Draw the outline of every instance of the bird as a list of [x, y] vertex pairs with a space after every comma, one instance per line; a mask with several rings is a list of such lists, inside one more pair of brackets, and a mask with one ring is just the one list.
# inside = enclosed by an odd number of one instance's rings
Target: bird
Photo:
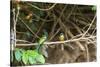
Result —
[[47, 36], [45, 35], [41, 35], [43, 36], [39, 39], [38, 44], [40, 45], [44, 43], [47, 38]]
[[[65, 38], [64, 35], [64, 33], [60, 33], [59, 38], [60, 41], [63, 42]], [[64, 50], [64, 44], [61, 44], [61, 50]]]
[[45, 40], [46, 42], [48, 35], [48, 34], [46, 30], [43, 30], [43, 34], [41, 38], [40, 38], [38, 42], [39, 44], [39, 45], [44, 43]]
[[46, 49], [46, 45], [44, 45], [44, 43], [47, 39], [47, 33], [44, 33], [41, 38], [40, 37], [38, 43], [37, 48], [37, 52], [45, 56], [46, 57], [48, 57], [48, 53]]
[[64, 39], [64, 33], [60, 33], [59, 38], [60, 41], [64, 41], [65, 37]]
[[[64, 42], [65, 39], [64, 34], [65, 33], [60, 33], [59, 38], [60, 41], [63, 42]], [[64, 50], [64, 46], [66, 46], [66, 43], [62, 43], [64, 44], [61, 44], [61, 50]], [[70, 45], [67, 44], [67, 46], [71, 48], [72, 49], [74, 49], [74, 47]]]
[[48, 34], [45, 30], [44, 33], [42, 36], [42, 37], [39, 38], [37, 48], [38, 53], [39, 51], [43, 45], [46, 40], [47, 40]]

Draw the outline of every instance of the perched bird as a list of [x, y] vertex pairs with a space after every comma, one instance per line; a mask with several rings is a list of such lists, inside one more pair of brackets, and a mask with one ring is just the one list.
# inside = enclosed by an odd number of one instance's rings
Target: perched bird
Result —
[[[63, 42], [65, 40], [64, 33], [60, 33], [59, 38], [59, 40]], [[61, 49], [64, 50], [64, 44], [66, 46], [66, 43], [64, 43], [62, 44], [61, 45]], [[70, 45], [67, 44], [67, 46], [71, 48], [72, 49], [74, 49], [74, 47]]]
[[39, 40], [38, 44], [40, 45], [44, 43], [47, 38], [47, 36], [46, 35], [42, 35], [42, 36]]
[[44, 43], [47, 39], [47, 34], [43, 34], [45, 35], [41, 35], [43, 36], [39, 39], [37, 49], [38, 53], [40, 53], [46, 57], [48, 57], [48, 53], [46, 49], [47, 48], [45, 44], [44, 46]]
[[47, 32], [44, 32], [44, 33], [41, 38], [39, 38], [37, 50], [39, 51], [39, 50], [47, 39]]
[[[64, 33], [60, 33], [59, 38], [59, 40], [63, 42], [65, 38], [64, 37]], [[61, 44], [61, 50], [64, 50], [64, 44]]]
[[60, 41], [64, 41], [64, 34], [62, 33], [60, 33], [59, 38]]

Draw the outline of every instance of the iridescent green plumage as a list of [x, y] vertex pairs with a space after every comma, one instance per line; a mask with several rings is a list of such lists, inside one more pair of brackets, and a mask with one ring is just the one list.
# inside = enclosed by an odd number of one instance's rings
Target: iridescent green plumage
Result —
[[40, 45], [44, 43], [44, 42], [47, 38], [46, 34], [45, 36], [44, 34], [39, 40], [38, 44]]
[[39, 38], [37, 50], [39, 51], [42, 46], [47, 39], [47, 32], [44, 32], [44, 33], [41, 38]]

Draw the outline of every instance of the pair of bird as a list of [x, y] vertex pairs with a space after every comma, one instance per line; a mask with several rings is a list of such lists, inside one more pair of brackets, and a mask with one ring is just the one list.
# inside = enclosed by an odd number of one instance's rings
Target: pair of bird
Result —
[[[43, 36], [42, 34], [42, 37], [39, 39], [38, 44], [39, 45], [41, 45], [37, 48], [39, 49], [47, 39], [48, 36], [46, 32]], [[60, 41], [64, 41], [64, 34], [62, 33], [60, 33], [59, 38]]]
[[[39, 51], [42, 46], [47, 39], [48, 35], [45, 31], [44, 35], [41, 35], [43, 36], [39, 39], [38, 44], [37, 50]], [[60, 41], [64, 41], [64, 34], [62, 33], [60, 33], [59, 38]], [[64, 46], [60, 47], [63, 48], [63, 47]], [[63, 49], [62, 48], [62, 50], [63, 50]]]
[[[39, 40], [38, 43], [40, 45], [44, 43], [47, 39], [48, 36], [47, 33], [43, 35], [42, 36]], [[64, 34], [62, 33], [60, 33], [59, 38], [60, 41], [64, 41], [65, 37], [64, 39]]]

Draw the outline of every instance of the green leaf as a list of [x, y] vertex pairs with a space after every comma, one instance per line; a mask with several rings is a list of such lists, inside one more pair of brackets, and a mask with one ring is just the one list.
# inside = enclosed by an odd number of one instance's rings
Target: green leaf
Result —
[[39, 54], [36, 58], [36, 61], [42, 64], [46, 63], [45, 62], [45, 59], [43, 55]]
[[38, 55], [39, 55], [37, 51], [33, 50], [27, 50], [28, 60], [30, 64], [36, 64], [37, 63], [36, 60], [35, 60]]
[[38, 54], [38, 52], [34, 50], [27, 50], [27, 54], [30, 56], [34, 57], [35, 58]]
[[21, 61], [22, 54], [20, 50], [21, 49], [16, 49], [15, 52], [15, 58], [18, 62]]
[[23, 51], [22, 60], [25, 65], [26, 64], [28, 63], [28, 55], [26, 51], [24, 53]]
[[37, 63], [35, 59], [36, 58], [34, 58], [31, 56], [29, 56], [29, 63], [32, 64], [36, 64]]

